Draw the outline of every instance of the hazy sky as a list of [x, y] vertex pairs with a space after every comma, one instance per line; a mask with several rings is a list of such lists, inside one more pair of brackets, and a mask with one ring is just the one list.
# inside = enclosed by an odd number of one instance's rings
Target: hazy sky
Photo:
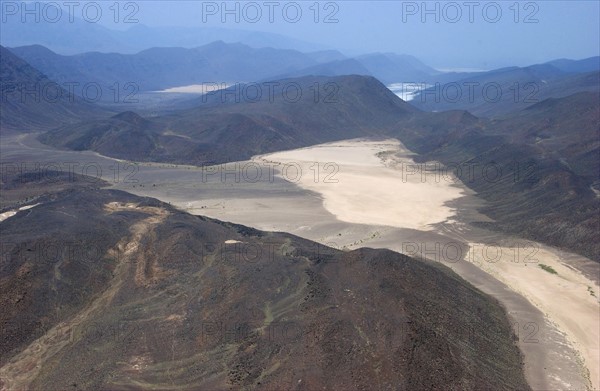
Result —
[[525, 65], [562, 57], [578, 59], [600, 54], [600, 1], [594, 1], [458, 1], [454, 2], [358, 1], [344, 1], [328, 2], [302, 1], [211, 2], [192, 1], [135, 1], [138, 9], [136, 16], [140, 23], [150, 26], [209, 26], [273, 32], [310, 42], [318, 42], [349, 54], [383, 51], [412, 54], [433, 66], [446, 67], [490, 68], [507, 65]]
[[[272, 1], [268, 0], [248, 1], [145, 1], [55, 0], [48, 2], [63, 6], [68, 3], [78, 5], [76, 16], [80, 18], [86, 3], [101, 4], [104, 11], [99, 23], [107, 27], [123, 30], [138, 24], [151, 26], [217, 27], [277, 33], [307, 42], [317, 43], [350, 55], [374, 52], [390, 52], [412, 54], [430, 65], [440, 69], [489, 69], [511, 65], [527, 65], [559, 58], [579, 59], [600, 55], [600, 0], [551, 1], [428, 1]], [[116, 25], [112, 21], [116, 3], [119, 11]], [[136, 23], [122, 23], [129, 15]], [[3, 5], [16, 1], [1, 0]]]

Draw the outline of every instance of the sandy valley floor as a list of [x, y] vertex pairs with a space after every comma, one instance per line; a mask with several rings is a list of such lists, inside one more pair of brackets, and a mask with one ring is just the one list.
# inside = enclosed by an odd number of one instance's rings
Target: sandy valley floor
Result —
[[297, 173], [297, 166], [301, 167], [302, 174], [298, 179], [297, 184], [305, 189], [319, 193], [323, 198], [323, 203], [326, 209], [340, 220], [351, 223], [381, 225], [423, 230], [433, 230], [432, 224], [442, 222], [451, 217], [455, 212], [445, 203], [459, 197], [463, 194], [460, 188], [448, 185], [445, 180], [429, 180], [417, 173], [418, 169], [408, 158], [402, 163], [408, 165], [405, 170], [383, 165], [381, 155], [392, 149], [405, 156], [411, 154], [393, 139], [382, 142], [360, 141], [346, 141], [262, 156], [256, 159], [277, 163], [294, 172], [287, 174], [293, 179]]

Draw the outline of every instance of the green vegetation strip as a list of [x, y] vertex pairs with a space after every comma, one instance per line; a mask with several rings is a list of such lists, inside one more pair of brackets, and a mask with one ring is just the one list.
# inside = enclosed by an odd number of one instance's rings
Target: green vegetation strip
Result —
[[538, 266], [544, 270], [552, 274], [558, 274], [552, 267], [544, 264], [539, 264]]

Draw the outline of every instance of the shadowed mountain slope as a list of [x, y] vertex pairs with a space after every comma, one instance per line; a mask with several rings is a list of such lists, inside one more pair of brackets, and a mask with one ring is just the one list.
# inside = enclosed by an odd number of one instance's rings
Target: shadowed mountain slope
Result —
[[[599, 226], [600, 197], [598, 193], [600, 158], [600, 99], [597, 93], [584, 92], [560, 99], [549, 99], [532, 106], [509, 118], [493, 121], [478, 120], [467, 113], [453, 112], [441, 113], [436, 117], [415, 118], [402, 126], [398, 136], [411, 149], [421, 154], [418, 161], [437, 160], [453, 168], [464, 184], [476, 191], [488, 204], [481, 211], [496, 220], [490, 227], [583, 254], [595, 261], [600, 261], [600, 245], [596, 239]], [[451, 123], [452, 118], [462, 124], [453, 130], [443, 123]], [[444, 115], [448, 120], [440, 121]]]
[[0, 86], [1, 94], [0, 117], [0, 130], [17, 130], [23, 132], [45, 130], [68, 123], [72, 123], [90, 117], [97, 117], [102, 113], [99, 109], [75, 96], [60, 85], [53, 81], [5, 48], [0, 45]]
[[[470, 75], [458, 80], [453, 80], [449, 83], [441, 82], [417, 94], [411, 103], [420, 109], [428, 111], [467, 110], [475, 115], [483, 117], [503, 117], [549, 98], [561, 98], [580, 92], [593, 92], [598, 93], [600, 89], [600, 68], [594, 65], [594, 61], [576, 61], [565, 60], [521, 68], [508, 68]], [[440, 78], [451, 78], [448, 74]], [[596, 65], [599, 58], [594, 58], [595, 60]]]

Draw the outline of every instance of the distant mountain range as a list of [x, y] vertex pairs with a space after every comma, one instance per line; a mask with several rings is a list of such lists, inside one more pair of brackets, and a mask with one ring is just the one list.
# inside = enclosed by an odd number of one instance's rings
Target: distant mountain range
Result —
[[133, 82], [140, 91], [154, 91], [175, 87], [206, 83], [233, 83], [257, 81], [283, 71], [299, 69], [317, 64], [310, 56], [297, 51], [267, 48], [255, 49], [243, 44], [229, 44], [219, 41], [195, 49], [173, 48], [151, 48], [135, 54], [119, 54], [87, 53], [70, 56], [59, 55], [42, 46], [37, 45], [12, 49], [14, 53], [45, 73], [48, 77], [61, 83], [74, 82], [82, 84], [97, 83], [103, 86], [112, 86], [116, 83], [123, 85]]
[[425, 89], [415, 95], [411, 103], [420, 109], [428, 111], [467, 110], [478, 116], [495, 117], [519, 110], [547, 98], [567, 96], [582, 91], [600, 91], [600, 56], [578, 61], [564, 59], [527, 67], [512, 67], [484, 72], [462, 73], [443, 73], [427, 66], [412, 56], [389, 53], [375, 53], [348, 59], [337, 51], [323, 51], [304, 53], [300, 51], [268, 48], [257, 49], [240, 43], [232, 44], [219, 41], [195, 48], [152, 48], [133, 54], [110, 54], [93, 52], [67, 56], [58, 54], [40, 45], [11, 48], [13, 52], [52, 79], [62, 84], [77, 83], [75, 94], [83, 95], [85, 85], [99, 86], [104, 92], [101, 101], [105, 103], [123, 103], [114, 100], [116, 88], [122, 99], [138, 93], [206, 83], [218, 86], [308, 76], [371, 75], [386, 84], [399, 83], [415, 83]]
[[525, 67], [513, 67], [472, 74], [445, 74], [435, 78], [435, 85], [416, 94], [411, 103], [421, 109], [429, 111], [462, 110], [467, 110], [476, 115], [488, 117], [494, 117], [521, 110], [528, 106], [552, 97], [563, 97], [582, 91], [600, 91], [600, 56], [577, 61], [571, 60], [557, 60], [542, 64]]
[[[67, 6], [60, 2], [55, 2], [54, 5], [62, 6], [62, 16], [55, 21], [42, 17], [35, 23], [22, 23], [21, 13], [3, 15], [0, 45], [11, 47], [39, 44], [45, 46], [58, 53], [66, 55], [78, 54], [86, 52], [119, 53], [133, 54], [154, 47], [172, 47], [193, 48], [220, 40], [230, 43], [241, 43], [256, 48], [270, 47], [281, 49], [291, 49], [309, 52], [329, 49], [328, 47], [318, 44], [306, 42], [278, 34], [216, 27], [183, 27], [179, 26], [159, 27], [150, 27], [134, 21], [134, 17], [127, 26], [132, 26], [125, 30], [116, 30], [105, 27], [100, 24], [80, 18], [81, 14], [69, 15]], [[27, 2], [27, 9], [43, 9], [45, 3]], [[123, 13], [121, 22], [125, 25], [125, 19], [128, 13]], [[25, 9], [25, 3], [19, 3], [21, 8]]]
[[385, 83], [407, 80], [427, 80], [440, 73], [428, 67], [412, 56], [377, 53], [350, 59], [335, 51], [323, 51], [304, 53], [293, 50], [266, 48], [256, 49], [240, 43], [228, 44], [220, 40], [194, 49], [174, 48], [152, 48], [133, 54], [109, 54], [93, 52], [67, 56], [58, 54], [45, 47], [38, 45], [12, 48], [13, 53], [22, 58], [57, 82], [98, 83], [104, 86], [123, 85], [132, 81], [142, 91], [151, 91], [204, 83], [229, 83], [252, 82], [302, 76], [337, 76], [353, 74], [374, 76]]

